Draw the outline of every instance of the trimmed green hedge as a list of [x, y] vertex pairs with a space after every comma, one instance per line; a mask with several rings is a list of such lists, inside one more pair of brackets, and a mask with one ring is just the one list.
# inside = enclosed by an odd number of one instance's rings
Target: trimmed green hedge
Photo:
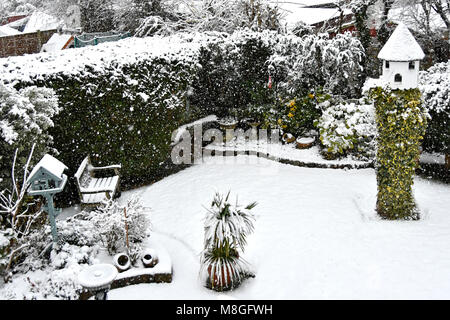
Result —
[[[54, 139], [53, 147], [61, 153], [56, 157], [69, 167], [69, 175], [73, 176], [84, 157], [90, 154], [95, 165], [102, 166], [121, 163], [122, 186], [126, 189], [154, 181], [176, 169], [170, 160], [172, 132], [187, 121], [185, 101], [185, 93], [193, 71], [194, 63], [174, 58], [157, 58], [151, 60], [140, 61], [132, 65], [112, 65], [108, 69], [97, 72], [88, 67], [85, 73], [75, 75], [55, 74], [43, 80], [35, 81], [37, 85], [52, 88], [56, 91], [62, 111], [54, 118], [55, 126], [49, 130]], [[77, 196], [72, 182], [67, 193], [71, 194], [70, 198], [77, 201]]]
[[243, 109], [253, 104], [260, 106], [265, 104], [274, 102], [274, 90], [267, 87], [269, 77], [268, 60], [273, 52], [260, 33], [243, 33], [229, 39], [219, 38], [213, 42], [201, 47], [198, 61], [201, 66], [193, 84], [193, 90], [192, 103], [200, 108], [204, 116], [213, 113], [220, 117], [232, 115], [239, 109]]
[[382, 218], [393, 220], [403, 219], [408, 220], [419, 220], [419, 213], [416, 207], [412, 191], [412, 187], [420, 153], [419, 148], [426, 129], [426, 117], [421, 102], [421, 94], [418, 89], [389, 91], [379, 87], [371, 91], [371, 97], [375, 100], [376, 121], [378, 133], [377, 142], [376, 169], [378, 189], [377, 202], [377, 212]]

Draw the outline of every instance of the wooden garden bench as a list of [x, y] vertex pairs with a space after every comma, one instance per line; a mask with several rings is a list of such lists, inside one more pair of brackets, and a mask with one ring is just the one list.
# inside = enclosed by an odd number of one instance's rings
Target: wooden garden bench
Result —
[[[82, 162], [74, 176], [75, 178], [79, 193], [82, 207], [89, 206], [96, 206], [109, 199], [120, 197], [120, 173], [121, 165], [113, 165], [102, 167], [93, 167], [88, 155]], [[96, 173], [100, 171], [104, 171], [107, 170], [114, 171], [114, 176], [96, 177]]]

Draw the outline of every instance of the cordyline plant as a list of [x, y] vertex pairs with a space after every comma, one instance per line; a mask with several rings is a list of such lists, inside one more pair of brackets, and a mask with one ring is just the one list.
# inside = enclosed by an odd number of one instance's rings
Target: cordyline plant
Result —
[[247, 262], [243, 259], [239, 257], [239, 250], [243, 252], [244, 248], [247, 243], [247, 236], [254, 231], [254, 216], [249, 212], [257, 205], [256, 201], [243, 208], [237, 204], [237, 199], [235, 206], [228, 202], [230, 191], [226, 196], [216, 193], [210, 209], [207, 209], [207, 214], [205, 220], [205, 236], [204, 249], [201, 260], [201, 272], [207, 271], [208, 277], [207, 286], [215, 290], [220, 291], [234, 288], [241, 282], [243, 278], [249, 275]]

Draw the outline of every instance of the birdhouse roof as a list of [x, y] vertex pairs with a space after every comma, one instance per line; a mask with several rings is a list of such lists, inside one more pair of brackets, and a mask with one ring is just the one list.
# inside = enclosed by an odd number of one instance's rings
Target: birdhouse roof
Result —
[[35, 175], [40, 168], [43, 168], [56, 177], [62, 178], [62, 174], [65, 169], [68, 169], [64, 164], [52, 156], [48, 154], [45, 154], [43, 158], [38, 162], [31, 172], [27, 181], [29, 182], [31, 178]]
[[393, 33], [379, 53], [378, 56], [379, 59], [390, 61], [407, 61], [422, 60], [425, 55], [422, 49], [414, 37], [408, 29], [403, 23], [399, 23], [399, 24]]

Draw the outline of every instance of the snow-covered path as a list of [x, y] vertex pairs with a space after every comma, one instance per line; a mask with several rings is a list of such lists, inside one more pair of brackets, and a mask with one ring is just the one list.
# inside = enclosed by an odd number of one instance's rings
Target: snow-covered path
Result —
[[[405, 299], [422, 298], [429, 299], [450, 298], [450, 186], [416, 178], [415, 195], [423, 216], [420, 222], [393, 222], [380, 220], [375, 216], [376, 186], [374, 169], [346, 170], [301, 168], [265, 160], [241, 156], [228, 158], [223, 165], [202, 164], [192, 167], [145, 188], [123, 193], [122, 202], [133, 193], [141, 194], [145, 205], [151, 207], [151, 220], [153, 227], [153, 237], [165, 245], [173, 260], [174, 278], [172, 284], [143, 284], [110, 291], [109, 298], [114, 299], [211, 299], [224, 298], [253, 299], [326, 299], [331, 298], [354, 299]], [[202, 250], [204, 206], [209, 206], [215, 191], [228, 192], [239, 196], [240, 205], [257, 200], [258, 204], [254, 211], [257, 215], [256, 229], [249, 239], [249, 244], [244, 256], [254, 267], [256, 278], [248, 280], [236, 291], [219, 294], [203, 288], [198, 278], [199, 254]]]

